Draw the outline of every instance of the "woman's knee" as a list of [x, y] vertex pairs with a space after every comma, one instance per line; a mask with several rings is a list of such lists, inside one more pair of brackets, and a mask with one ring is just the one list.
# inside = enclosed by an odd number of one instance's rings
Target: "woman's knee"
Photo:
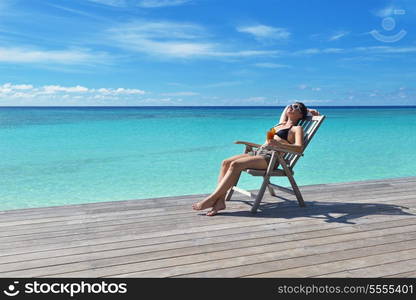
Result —
[[230, 167], [230, 166], [232, 162], [232, 160], [228, 159], [224, 159], [222, 162], [222, 166], [227, 168]]
[[242, 170], [243, 168], [243, 163], [238, 161], [238, 160], [236, 161], [232, 161], [229, 166], [229, 169], [232, 170]]

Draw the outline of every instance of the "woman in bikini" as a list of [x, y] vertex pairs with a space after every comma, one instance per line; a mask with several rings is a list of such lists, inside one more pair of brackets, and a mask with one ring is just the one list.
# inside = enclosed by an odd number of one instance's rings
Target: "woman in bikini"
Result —
[[[218, 184], [216, 190], [210, 195], [203, 200], [192, 205], [194, 210], [202, 210], [211, 208], [206, 215], [210, 216], [214, 216], [221, 210], [226, 209], [225, 200], [226, 194], [230, 188], [234, 186], [242, 171], [249, 168], [256, 169], [267, 169], [269, 163], [271, 158], [271, 150], [267, 150], [265, 146], [280, 146], [286, 149], [296, 151], [301, 151], [303, 147], [303, 130], [302, 126], [297, 126], [298, 122], [306, 117], [309, 113], [313, 115], [319, 115], [318, 110], [308, 109], [302, 102], [295, 102], [285, 108], [280, 119], [280, 123], [274, 127], [276, 131], [273, 139], [267, 141], [257, 150], [242, 154], [237, 155], [223, 160], [218, 180]], [[279, 165], [277, 161], [275, 168]]]

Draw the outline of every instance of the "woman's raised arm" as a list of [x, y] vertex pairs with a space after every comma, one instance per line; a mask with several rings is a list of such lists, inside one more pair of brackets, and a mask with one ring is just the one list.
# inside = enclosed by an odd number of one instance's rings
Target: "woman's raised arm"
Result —
[[[288, 104], [283, 111], [280, 117], [279, 124], [280, 124], [287, 121], [287, 117], [286, 112], [289, 106]], [[320, 112], [318, 110], [314, 109], [307, 108], [309, 115], [316, 116], [320, 115]]]
[[286, 112], [289, 106], [288, 104], [283, 111], [280, 118], [279, 124], [287, 121], [287, 117]]

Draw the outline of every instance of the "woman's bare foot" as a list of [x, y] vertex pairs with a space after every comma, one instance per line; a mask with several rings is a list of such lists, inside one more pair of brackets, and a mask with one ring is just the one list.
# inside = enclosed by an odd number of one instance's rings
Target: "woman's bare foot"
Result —
[[199, 202], [192, 204], [193, 209], [196, 210], [203, 210], [210, 207], [213, 207], [216, 201], [216, 199], [208, 198], [205, 199]]
[[225, 201], [224, 202], [221, 198], [220, 200], [216, 202], [212, 209], [205, 214], [208, 216], [212, 216], [216, 215], [219, 211], [224, 210], [226, 208]]

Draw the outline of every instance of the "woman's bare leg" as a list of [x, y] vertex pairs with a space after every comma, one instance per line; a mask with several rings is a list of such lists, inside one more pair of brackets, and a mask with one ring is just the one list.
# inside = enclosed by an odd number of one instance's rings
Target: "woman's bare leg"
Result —
[[213, 206], [218, 199], [224, 194], [233, 186], [240, 175], [241, 171], [248, 168], [261, 169], [266, 169], [268, 165], [266, 161], [263, 157], [259, 156], [248, 156], [232, 161], [227, 172], [224, 176], [214, 192], [209, 196], [202, 201], [197, 203], [193, 203], [193, 209], [198, 210], [205, 209]]
[[[226, 209], [226, 205], [225, 201], [228, 190], [227, 192], [219, 197], [213, 205], [211, 210], [207, 212], [207, 216], [212, 216], [216, 215], [219, 211]], [[218, 184], [219, 184], [227, 171], [231, 162], [240, 158], [248, 156], [249, 155], [241, 154], [243, 155], [238, 155], [230, 158], [223, 161], [223, 166], [221, 169], [220, 175], [218, 180]], [[236, 185], [234, 183], [232, 186]]]
[[[218, 177], [218, 186], [221, 182], [221, 181], [227, 172], [229, 168], [231, 163], [234, 161], [244, 157], [250, 157], [250, 155], [246, 154], [239, 154], [226, 159], [222, 161], [222, 164], [220, 169], [220, 173]], [[228, 191], [227, 192], [220, 196], [218, 200], [223, 199], [225, 200], [226, 195]]]
[[[220, 172], [218, 178], [218, 182], [217, 187], [221, 182], [223, 178], [227, 172], [232, 162], [241, 158], [246, 157], [253, 157], [247, 154], [239, 154], [223, 160], [221, 165]], [[221, 197], [225, 200], [226, 195], [226, 191], [224, 194], [219, 197], [215, 200], [213, 199], [212, 199], [208, 202], [200, 201], [202, 202], [195, 203], [192, 205], [194, 209], [201, 210], [214, 206], [216, 200], [217, 200]]]

